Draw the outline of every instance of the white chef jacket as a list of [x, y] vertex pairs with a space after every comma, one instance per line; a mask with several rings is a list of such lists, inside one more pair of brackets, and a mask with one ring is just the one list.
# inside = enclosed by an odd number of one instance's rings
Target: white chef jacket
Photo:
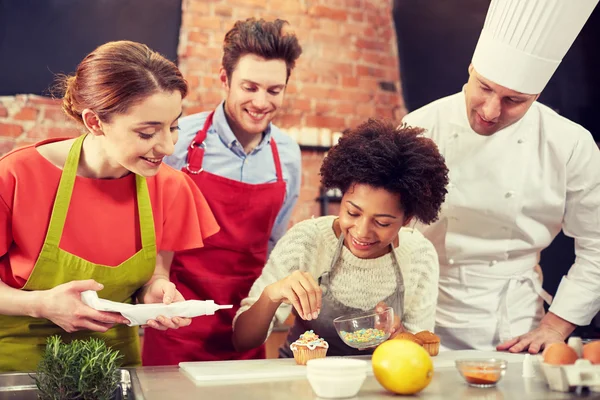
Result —
[[543, 315], [543, 296], [552, 301], [541, 288], [541, 279], [534, 270], [541, 250], [547, 247], [562, 227], [566, 235], [574, 238], [576, 259], [567, 276], [563, 278], [549, 310], [576, 325], [587, 325], [600, 309], [600, 152], [590, 133], [582, 127], [560, 116], [548, 107], [535, 101], [522, 120], [490, 136], [482, 136], [471, 130], [467, 117], [464, 92], [434, 102], [405, 116], [403, 122], [426, 129], [425, 135], [435, 141], [446, 160], [449, 171], [448, 193], [438, 221], [428, 226], [419, 227], [435, 246], [440, 258], [439, 297], [435, 331], [441, 338], [442, 348], [451, 349], [471, 348], [489, 350], [501, 342], [535, 329]]

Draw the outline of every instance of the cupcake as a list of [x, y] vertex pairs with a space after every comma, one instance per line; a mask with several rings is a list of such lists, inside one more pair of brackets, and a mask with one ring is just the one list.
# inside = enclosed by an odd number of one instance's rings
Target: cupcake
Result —
[[295, 360], [299, 365], [306, 365], [307, 361], [311, 359], [324, 358], [330, 345], [326, 341], [317, 335], [311, 330], [300, 335], [299, 339], [294, 342], [290, 345], [290, 349], [292, 350]]
[[414, 335], [423, 342], [423, 346], [428, 353], [432, 356], [436, 356], [439, 352], [440, 342], [440, 338], [432, 332], [426, 331], [421, 331]]
[[423, 346], [423, 341], [420, 339], [415, 335], [407, 331], [400, 333], [393, 338], [396, 340], [408, 340], [416, 343], [420, 345], [421, 346]]

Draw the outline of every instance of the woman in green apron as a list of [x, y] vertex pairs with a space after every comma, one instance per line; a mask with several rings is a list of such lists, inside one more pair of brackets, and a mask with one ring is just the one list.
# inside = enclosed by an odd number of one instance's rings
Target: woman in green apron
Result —
[[[404, 329], [413, 332], [433, 330], [437, 296], [438, 258], [433, 245], [417, 231], [407, 227], [414, 219], [427, 223], [435, 221], [445, 197], [448, 171], [434, 143], [420, 135], [422, 129], [405, 127], [397, 128], [383, 121], [370, 120], [343, 136], [337, 145], [330, 150], [321, 167], [322, 185], [328, 189], [339, 189], [343, 194], [338, 214], [320, 217], [301, 222], [292, 227], [276, 245], [261, 275], [252, 287], [248, 297], [244, 299], [234, 321], [234, 343], [239, 351], [261, 345], [269, 334], [275, 321], [283, 323], [292, 311], [296, 317], [287, 339], [279, 352], [281, 357], [293, 357], [289, 346], [305, 331], [311, 330], [329, 343], [328, 356], [340, 356], [366, 353], [347, 347], [339, 337], [333, 324], [335, 318], [381, 307], [382, 302], [394, 309], [394, 314], [400, 317]], [[392, 334], [400, 328], [395, 325]]]
[[[63, 110], [84, 128], [85, 134], [75, 139], [52, 139], [13, 151], [0, 159], [0, 371], [31, 371], [36, 369], [48, 335], [59, 334], [66, 342], [76, 338], [99, 337], [123, 354], [125, 366], [141, 365], [138, 333], [120, 314], [96, 311], [82, 303], [80, 293], [86, 290], [97, 290], [101, 298], [120, 302], [167, 303], [184, 300], [168, 278], [172, 252], [202, 247], [204, 238], [218, 231], [218, 227], [200, 191], [185, 175], [162, 164], [162, 159], [173, 151], [183, 99], [187, 93], [187, 84], [176, 66], [144, 45], [132, 42], [123, 41], [108, 43], [97, 48], [81, 62], [74, 76], [63, 78]], [[146, 323], [156, 329], [174, 329], [189, 325], [190, 319], [159, 317]]]

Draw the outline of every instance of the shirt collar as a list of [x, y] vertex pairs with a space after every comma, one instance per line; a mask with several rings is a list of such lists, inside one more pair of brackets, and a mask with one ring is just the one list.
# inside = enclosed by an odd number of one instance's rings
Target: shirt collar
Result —
[[[222, 101], [216, 109], [213, 118], [212, 124], [213, 128], [216, 128], [216, 132], [223, 143], [230, 148], [234, 146], [237, 142], [236, 137], [229, 125], [226, 118], [224, 108], [225, 101]], [[272, 123], [269, 123], [266, 129], [263, 133], [263, 138], [255, 149], [255, 151], [261, 149], [266, 144], [270, 144], [272, 127]]]

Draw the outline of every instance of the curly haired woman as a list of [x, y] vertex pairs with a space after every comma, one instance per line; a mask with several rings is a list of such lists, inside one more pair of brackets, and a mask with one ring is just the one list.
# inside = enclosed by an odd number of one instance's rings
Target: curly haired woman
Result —
[[[261, 345], [270, 333], [275, 318], [282, 323], [293, 310], [296, 317], [286, 342], [280, 350], [280, 357], [292, 357], [290, 346], [304, 331], [312, 330], [329, 343], [328, 356], [366, 354], [345, 345], [338, 336], [332, 322], [336, 317], [387, 305], [393, 307], [404, 329], [413, 332], [433, 329], [437, 297], [438, 257], [432, 244], [417, 231], [408, 227], [417, 220], [427, 224], [436, 220], [447, 191], [448, 172], [443, 159], [434, 143], [421, 135], [422, 129], [403, 126], [398, 128], [387, 122], [369, 120], [347, 134], [330, 150], [321, 167], [322, 184], [326, 188], [337, 188], [343, 192], [339, 215], [314, 218], [296, 224], [276, 245], [261, 275], [253, 285], [248, 297], [244, 299], [234, 321], [234, 344], [239, 351]], [[400, 330], [399, 320], [393, 330]]]

